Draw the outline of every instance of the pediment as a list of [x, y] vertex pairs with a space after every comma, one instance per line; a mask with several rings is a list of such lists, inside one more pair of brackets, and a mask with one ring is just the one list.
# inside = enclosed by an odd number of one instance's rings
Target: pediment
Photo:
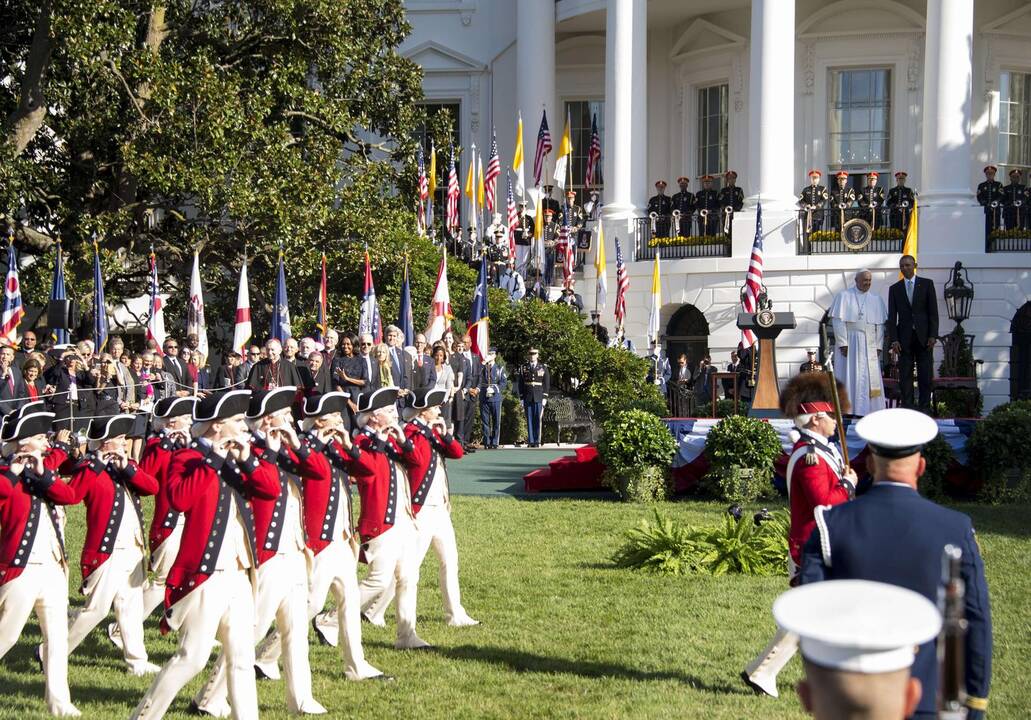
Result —
[[902, 4], [891, 0], [844, 0], [824, 7], [811, 15], [799, 26], [798, 33], [800, 38], [870, 34], [921, 33], [925, 28], [925, 19], [919, 14]]
[[671, 60], [683, 60], [693, 55], [702, 53], [709, 54], [718, 51], [743, 48], [747, 42], [745, 38], [702, 18], [696, 18], [680, 36], [674, 44], [670, 54]]
[[481, 72], [485, 70], [486, 66], [472, 58], [440, 44], [434, 41], [428, 41], [403, 52], [403, 55], [420, 66], [425, 73], [472, 72]]
[[999, 18], [983, 26], [981, 31], [986, 34], [1020, 36], [1031, 36], [1031, 5], [1026, 5]]

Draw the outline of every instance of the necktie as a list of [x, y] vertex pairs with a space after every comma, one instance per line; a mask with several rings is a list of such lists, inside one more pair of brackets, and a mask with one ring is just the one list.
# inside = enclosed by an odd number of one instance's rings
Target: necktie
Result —
[[906, 287], [907, 297], [911, 305], [912, 303], [913, 297], [913, 293], [914, 287], [913, 289], [914, 281], [910, 279], [906, 281]]

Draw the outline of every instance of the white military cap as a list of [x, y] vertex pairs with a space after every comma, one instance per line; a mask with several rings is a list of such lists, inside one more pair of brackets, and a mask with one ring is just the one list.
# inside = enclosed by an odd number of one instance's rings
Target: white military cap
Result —
[[919, 451], [938, 434], [938, 427], [935, 421], [923, 413], [910, 409], [892, 408], [874, 412], [861, 419], [856, 425], [856, 433], [866, 441], [874, 454], [888, 458], [900, 458], [909, 456]]
[[773, 605], [774, 617], [781, 628], [799, 635], [801, 652], [808, 661], [825, 668], [868, 674], [886, 673], [911, 667], [918, 646], [936, 637], [942, 625], [941, 615], [935, 605], [918, 593], [898, 586], [863, 580], [837, 580], [802, 585], [781, 595]]

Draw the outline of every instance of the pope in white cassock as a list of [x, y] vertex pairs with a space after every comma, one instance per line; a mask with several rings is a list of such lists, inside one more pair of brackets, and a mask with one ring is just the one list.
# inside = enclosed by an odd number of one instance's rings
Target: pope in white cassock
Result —
[[864, 268], [855, 274], [855, 287], [843, 291], [836, 295], [829, 311], [836, 345], [833, 361], [833, 367], [837, 378], [846, 386], [854, 415], [863, 416], [885, 407], [880, 358], [887, 311], [884, 301], [878, 296], [869, 292], [872, 282], [872, 273]]

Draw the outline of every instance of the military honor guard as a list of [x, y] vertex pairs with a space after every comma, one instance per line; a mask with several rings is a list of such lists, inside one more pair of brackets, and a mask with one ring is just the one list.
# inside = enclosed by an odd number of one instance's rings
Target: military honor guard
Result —
[[511, 302], [515, 303], [522, 299], [526, 294], [526, 285], [523, 277], [517, 269], [517, 264], [515, 260], [510, 258], [507, 262], [505, 268], [499, 276], [499, 287], [507, 293]]
[[720, 209], [720, 226], [722, 234], [731, 235], [733, 213], [740, 211], [744, 204], [744, 190], [736, 185], [737, 173], [733, 170], [728, 170], [724, 175], [724, 184], [718, 194], [718, 202]]
[[647, 358], [648, 366], [648, 370], [646, 378], [647, 383], [655, 386], [664, 398], [666, 395], [666, 387], [672, 375], [671, 366], [665, 354], [653, 339], [650, 343], [650, 349]]
[[[848, 410], [848, 398], [842, 387], [832, 388], [830, 375], [825, 373], [810, 373], [794, 376], [781, 394], [781, 411], [788, 417], [793, 418], [796, 429], [793, 433], [794, 445], [788, 461], [786, 476], [790, 513], [788, 573], [790, 585], [797, 584], [802, 558], [802, 548], [815, 527], [818, 508], [848, 502], [854, 495], [857, 478], [855, 472], [845, 465], [838, 448], [829, 441], [836, 434], [837, 424], [834, 416], [833, 393], [837, 390], [843, 413]], [[740, 677], [756, 692], [778, 697], [777, 675], [797, 651], [798, 636], [781, 628], [766, 649], [747, 666]]]
[[525, 277], [529, 269], [529, 261], [534, 232], [534, 222], [532, 217], [528, 215], [526, 211], [527, 205], [526, 201], [519, 201], [518, 206], [518, 219], [514, 234], [514, 240], [516, 255], [514, 259], [519, 273]]
[[667, 182], [663, 180], [657, 180], [654, 186], [657, 192], [648, 200], [648, 214], [651, 219], [653, 235], [659, 237], [668, 237], [670, 229], [670, 216], [672, 212], [672, 199], [666, 195]]
[[823, 372], [824, 369], [822, 365], [817, 359], [817, 354], [816, 350], [811, 349], [807, 351], [807, 360], [800, 365], [799, 374], [818, 372]]
[[803, 188], [799, 194], [798, 206], [805, 212], [805, 233], [822, 230], [826, 204], [829, 198], [829, 194], [825, 186], [821, 184], [822, 172], [816, 169], [811, 169], [808, 174], [809, 185]]
[[1010, 183], [1003, 188], [1003, 198], [1006, 229], [1023, 229], [1029, 227], [1027, 206], [1029, 197], [1027, 186], [1021, 182], [1022, 174], [1019, 169], [1013, 168], [1008, 172]]
[[[918, 480], [927, 467], [921, 449], [939, 433], [936, 422], [921, 412], [896, 407], [868, 415], [856, 424], [856, 433], [868, 444], [873, 485], [865, 494], [852, 502], [815, 510], [816, 525], [803, 550], [801, 581], [803, 585], [844, 580], [864, 580], [886, 583], [913, 591], [936, 604], [942, 587], [943, 554], [948, 545], [961, 551], [960, 573], [965, 589], [963, 615], [966, 625], [964, 665], [967, 719], [980, 720], [987, 710], [992, 658], [992, 633], [989, 595], [980, 552], [970, 517], [922, 498], [917, 491]], [[939, 667], [933, 633], [919, 647], [911, 672], [924, 690], [912, 718], [925, 719], [938, 718]]]
[[713, 189], [712, 185], [714, 177], [710, 175], [704, 175], [701, 179], [703, 188], [695, 194], [695, 207], [698, 214], [698, 222], [700, 235], [707, 236], [717, 235], [721, 224], [718, 215], [720, 206], [717, 191]]
[[539, 352], [537, 348], [529, 347], [528, 360], [519, 370], [519, 392], [526, 415], [529, 447], [539, 447], [541, 443], [541, 428], [543, 409], [550, 390], [550, 372], [544, 363], [539, 362]]
[[985, 234], [1002, 227], [1003, 219], [1002, 208], [1005, 200], [1002, 183], [996, 180], [997, 169], [996, 165], [986, 165], [983, 170], [986, 180], [978, 185], [976, 195], [978, 203], [984, 208], [985, 220]]
[[0, 435], [3, 457], [0, 461], [0, 658], [4, 657], [19, 639], [31, 613], [35, 610], [43, 640], [39, 655], [45, 675], [44, 694], [48, 711], [55, 717], [77, 717], [82, 715], [71, 701], [67, 677], [68, 645], [68, 574], [62, 523], [56, 508], [78, 502], [74, 490], [58, 478], [55, 471], [46, 467], [45, 458], [49, 449], [47, 437], [56, 416], [51, 413], [33, 412], [20, 416], [16, 412], [3, 425]]
[[905, 185], [909, 174], [900, 170], [895, 173], [896, 186], [889, 190], [886, 199], [886, 205], [889, 209], [889, 216], [890, 226], [900, 230], [904, 233], [908, 230], [911, 215], [916, 199], [917, 193]]
[[679, 212], [679, 225], [676, 229], [676, 234], [683, 237], [689, 237], [692, 233], [692, 224], [695, 207], [695, 198], [693, 193], [689, 191], [690, 178], [681, 175], [677, 180], [679, 191], [672, 196], [671, 203], [671, 212]]
[[878, 187], [879, 173], [872, 171], [867, 174], [867, 185], [860, 190], [856, 199], [861, 210], [859, 217], [861, 217], [869, 223], [873, 229], [877, 229], [881, 215], [881, 211], [885, 203], [883, 188]]
[[851, 209], [856, 200], [856, 195], [853, 189], [848, 186], [849, 174], [843, 170], [835, 174], [836, 186], [830, 193], [829, 201], [832, 229], [839, 231], [852, 216]]
[[68, 649], [71, 654], [113, 608], [118, 626], [123, 656], [131, 673], [138, 676], [156, 672], [160, 669], [148, 661], [143, 634], [144, 603], [143, 590], [146, 579], [146, 551], [143, 514], [140, 497], [155, 495], [159, 488], [157, 480], [128, 457], [126, 438], [135, 421], [134, 414], [92, 419], [87, 433], [89, 453], [76, 468], [70, 483], [77, 500], [84, 502], [86, 511], [86, 535], [81, 557], [82, 591], [87, 603], [69, 617]]
[[551, 210], [553, 217], [560, 217], [562, 209], [560, 202], [556, 199], [552, 197], [554, 186], [550, 184], [546, 184], [541, 187], [543, 193], [539, 205], [546, 210]]
[[486, 356], [479, 381], [479, 398], [481, 425], [481, 430], [485, 448], [494, 449], [499, 448], [500, 436], [500, 428], [503, 393], [508, 382], [504, 367], [497, 363], [497, 349], [491, 348]]
[[544, 207], [544, 224], [542, 230], [542, 242], [545, 254], [543, 278], [546, 285], [550, 287], [553, 283], [557, 251], [556, 247], [558, 240], [560, 229], [556, 213], [549, 207]]
[[162, 669], [133, 714], [133, 718], [162, 718], [180, 690], [204, 668], [216, 639], [220, 641], [228, 674], [227, 683], [231, 716], [237, 720], [258, 718], [254, 665], [255, 661], [254, 642], [257, 551], [251, 502], [256, 498], [275, 501], [281, 490], [278, 474], [272, 466], [260, 463], [251, 452], [251, 440], [245, 425], [245, 414], [249, 406], [250, 390], [235, 390], [203, 398], [194, 408], [192, 432], [195, 439], [189, 447], [174, 453], [169, 471], [169, 499], [171, 508], [185, 515], [181, 547], [167, 579], [166, 610], [161, 629], [179, 631], [179, 648]]

